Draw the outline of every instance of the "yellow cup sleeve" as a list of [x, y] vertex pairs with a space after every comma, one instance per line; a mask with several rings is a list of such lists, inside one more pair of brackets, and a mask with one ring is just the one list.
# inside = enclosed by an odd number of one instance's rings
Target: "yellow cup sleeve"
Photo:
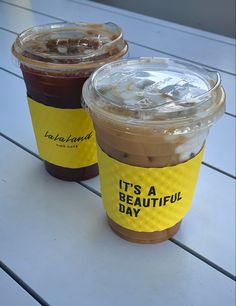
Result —
[[130, 230], [146, 232], [160, 231], [173, 226], [183, 218], [190, 208], [201, 163], [203, 154], [203, 149], [193, 158], [183, 163], [173, 166], [161, 168], [147, 168], [132, 166], [118, 161], [110, 157], [98, 147], [98, 156], [102, 196], [104, 207], [109, 217], [115, 222], [121, 226]]
[[38, 149], [40, 157], [45, 160], [53, 164], [69, 168], [81, 168], [97, 163], [96, 145], [95, 134], [92, 121], [88, 113], [83, 109], [63, 109], [51, 107], [37, 102], [28, 97], [28, 102]]

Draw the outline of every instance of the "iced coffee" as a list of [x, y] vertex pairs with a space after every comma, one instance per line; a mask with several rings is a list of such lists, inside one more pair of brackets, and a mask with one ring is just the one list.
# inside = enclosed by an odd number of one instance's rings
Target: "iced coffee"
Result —
[[135, 242], [148, 243], [160, 242], [173, 236], [178, 230], [182, 220], [190, 208], [203, 154], [205, 141], [210, 127], [224, 112], [225, 96], [224, 91], [220, 84], [219, 74], [181, 61], [161, 58], [143, 58], [135, 60], [125, 60], [106, 65], [93, 74], [85, 84], [83, 90], [83, 96], [86, 104], [89, 108], [96, 132], [100, 173], [102, 198], [110, 226], [118, 235], [127, 240]]
[[18, 36], [12, 47], [12, 51], [19, 61], [26, 85], [30, 111], [38, 148], [39, 154], [44, 161], [47, 171], [54, 176], [66, 180], [85, 180], [98, 175], [97, 159], [94, 128], [90, 117], [81, 106], [81, 93], [83, 84], [95, 69], [109, 62], [119, 59], [127, 53], [127, 44], [119, 27], [112, 23], [99, 24], [87, 23], [58, 23], [34, 27], [25, 31]]

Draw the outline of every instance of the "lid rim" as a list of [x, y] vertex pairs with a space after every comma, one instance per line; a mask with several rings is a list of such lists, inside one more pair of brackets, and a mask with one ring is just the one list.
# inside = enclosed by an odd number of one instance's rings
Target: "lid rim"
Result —
[[[191, 97], [191, 102], [195, 102], [199, 99], [204, 99], [204, 97], [206, 97], [218, 88], [221, 84], [221, 78], [219, 72], [212, 70], [207, 69], [197, 65], [190, 64], [189, 62], [185, 61], [175, 61], [177, 60], [171, 58], [151, 57], [142, 57], [140, 58], [129, 58], [128, 62], [126, 59], [116, 61], [115, 63], [108, 63], [104, 65], [95, 71], [91, 76], [91, 84], [96, 92], [101, 98], [106, 99], [106, 97], [96, 89], [95, 80], [96, 76], [103, 70], [110, 65], [118, 65], [120, 64], [129, 62], [129, 63], [133, 62], [134, 63], [138, 61], [141, 63], [142, 59], [144, 62], [151, 59], [154, 63], [155, 60], [159, 61], [160, 59], [163, 60], [174, 62], [178, 62], [182, 64], [184, 63], [187, 65], [200, 69], [213, 73], [215, 73], [217, 77], [217, 80], [213, 86], [207, 91], [192, 98]], [[181, 99], [173, 101], [177, 103], [185, 102], [187, 101], [183, 99]], [[158, 110], [158, 106], [154, 108], [149, 110], [151, 111]], [[131, 111], [135, 111], [138, 109], [132, 108], [127, 108]], [[116, 107], [121, 108], [122, 108], [122, 105], [117, 105], [116, 103]], [[189, 106], [189, 108], [193, 108], [197, 106]], [[171, 102], [164, 104], [166, 105], [170, 103], [172, 103], [172, 100]], [[148, 109], [143, 109], [144, 111], [148, 111]], [[167, 112], [172, 112], [171, 110]], [[175, 112], [175, 110], [172, 111]]]
[[84, 62], [82, 61], [78, 63], [72, 63], [74, 64], [68, 63], [57, 63], [45, 62], [26, 57], [21, 54], [20, 54], [15, 50], [15, 46], [13, 43], [11, 51], [13, 55], [18, 59], [20, 63], [27, 66], [32, 66], [35, 70], [40, 69], [38, 70], [46, 69], [54, 71], [61, 70], [66, 70], [70, 71], [79, 70], [84, 70], [93, 69], [97, 67], [101, 66], [105, 64], [116, 60], [121, 58], [123, 56], [128, 52], [128, 45], [127, 41], [124, 40], [124, 47], [120, 52], [108, 57], [105, 57], [99, 60], [88, 61]]
[[[37, 69], [60, 70], [62, 69], [71, 71], [75, 70], [92, 69], [102, 65], [108, 62], [113, 61], [118, 59], [128, 52], [128, 43], [124, 39], [122, 30], [119, 26], [112, 22], [102, 23], [93, 23], [79, 22], [75, 23], [69, 22], [59, 22], [57, 23], [51, 23], [32, 27], [20, 33], [13, 44], [11, 49], [13, 54], [21, 64], [31, 66]], [[51, 54], [51, 52], [48, 46], [46, 46], [48, 39], [62, 39], [56, 36], [56, 38], [50, 36], [64, 31], [65, 32], [84, 33], [89, 35], [86, 39], [94, 41], [94, 37], [90, 38], [93, 35], [100, 35], [100, 34], [109, 39], [106, 43], [105, 40], [100, 47], [97, 45], [93, 52], [93, 45], [88, 45], [88, 46], [93, 54], [87, 54], [77, 50], [78, 54]], [[39, 40], [34, 45], [34, 38], [44, 34], [49, 34], [50, 38], [46, 38], [41, 41]], [[70, 45], [70, 38], [71, 40], [70, 34], [64, 39], [68, 39]], [[46, 48], [47, 51], [40, 51], [41, 47]], [[32, 45], [27, 47], [27, 44], [31, 42], [32, 40]], [[75, 39], [82, 39], [84, 38], [79, 36]], [[25, 54], [26, 51], [29, 54]]]
[[[183, 126], [189, 124], [193, 125], [199, 122], [206, 126], [209, 126], [222, 115], [225, 105], [225, 93], [223, 88], [221, 85], [221, 80], [218, 72], [209, 70], [203, 67], [196, 65], [192, 65], [187, 62], [178, 60], [177, 63], [184, 65], [182, 66], [189, 65], [188, 70], [192, 67], [200, 69], [200, 72], [208, 72], [203, 80], [210, 82], [207, 77], [213, 72], [216, 78], [214, 82], [207, 92], [195, 97], [197, 99], [201, 98], [200, 102], [190, 106], [186, 106], [182, 109], [171, 109], [164, 110], [157, 107], [151, 109], [139, 108], [133, 108], [128, 105], [117, 104], [113, 104], [110, 99], [98, 91], [96, 81], [99, 82], [96, 78], [103, 69], [105, 73], [109, 73], [109, 69], [105, 70], [107, 66], [111, 69], [112, 65], [117, 65], [118, 68], [117, 73], [119, 73], [119, 64], [122, 63], [126, 64], [133, 63], [141, 65], [141, 60], [148, 61], [155, 64], [155, 60], [159, 61], [165, 60], [171, 65], [177, 64], [175, 59], [155, 57], [147, 57], [145, 58], [138, 58], [126, 60], [121, 60], [114, 63], [105, 65], [94, 72], [91, 76], [85, 83], [83, 89], [83, 97], [86, 104], [96, 116], [100, 115], [105, 118], [119, 122], [124, 124], [140, 126], [166, 128], [164, 127], [174, 125]], [[125, 113], [121, 114], [123, 110]], [[111, 106], [114, 110], [110, 109]], [[199, 74], [203, 77], [204, 75]]]

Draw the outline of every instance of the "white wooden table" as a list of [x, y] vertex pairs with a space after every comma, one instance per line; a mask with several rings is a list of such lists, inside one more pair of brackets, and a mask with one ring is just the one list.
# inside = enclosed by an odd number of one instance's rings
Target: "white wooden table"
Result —
[[[0, 0], [0, 93], [1, 97], [0, 126], [0, 306], [55, 305], [69, 306], [84, 305], [144, 306], [154, 305], [235, 306], [235, 53], [234, 40], [229, 38], [118, 9], [88, 1], [78, 0], [40, 0]], [[118, 24], [123, 28], [130, 47], [130, 56], [164, 56], [181, 58], [219, 71], [227, 94], [227, 104], [225, 116], [212, 128], [209, 136], [192, 209], [184, 219], [181, 230], [175, 237], [161, 244], [151, 245], [131, 244], [114, 235], [107, 224], [100, 197], [98, 177], [82, 183], [60, 181], [48, 175], [37, 155], [36, 145], [27, 104], [25, 88], [20, 70], [10, 52], [10, 47], [17, 34], [31, 26], [60, 20], [105, 22], [112, 21]]]

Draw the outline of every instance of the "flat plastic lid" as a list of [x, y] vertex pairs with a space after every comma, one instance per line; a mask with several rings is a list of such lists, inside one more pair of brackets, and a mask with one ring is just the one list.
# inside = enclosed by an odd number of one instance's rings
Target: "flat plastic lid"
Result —
[[120, 120], [135, 124], [139, 124], [151, 122], [155, 124], [156, 120], [168, 121], [173, 120], [177, 121], [193, 119], [209, 116], [213, 116], [216, 112], [222, 110], [223, 104], [222, 99], [216, 93], [220, 86], [220, 77], [218, 73], [182, 61], [165, 58], [141, 58], [139, 59], [118, 61], [118, 62], [107, 64], [96, 71], [90, 78], [85, 86], [84, 95], [85, 101], [90, 108], [98, 113], [112, 117], [113, 116]]
[[69, 69], [77, 68], [77, 64], [88, 66], [97, 65], [97, 62], [102, 61], [109, 62], [110, 58], [120, 58], [123, 54], [127, 52], [127, 44], [124, 40], [121, 28], [115, 24], [110, 22], [102, 24], [88, 23], [65, 23], [49, 24], [31, 28], [21, 33], [17, 38], [12, 48], [13, 54], [18, 58], [21, 63], [37, 66], [40, 68], [46, 67], [58, 69], [58, 68]]

